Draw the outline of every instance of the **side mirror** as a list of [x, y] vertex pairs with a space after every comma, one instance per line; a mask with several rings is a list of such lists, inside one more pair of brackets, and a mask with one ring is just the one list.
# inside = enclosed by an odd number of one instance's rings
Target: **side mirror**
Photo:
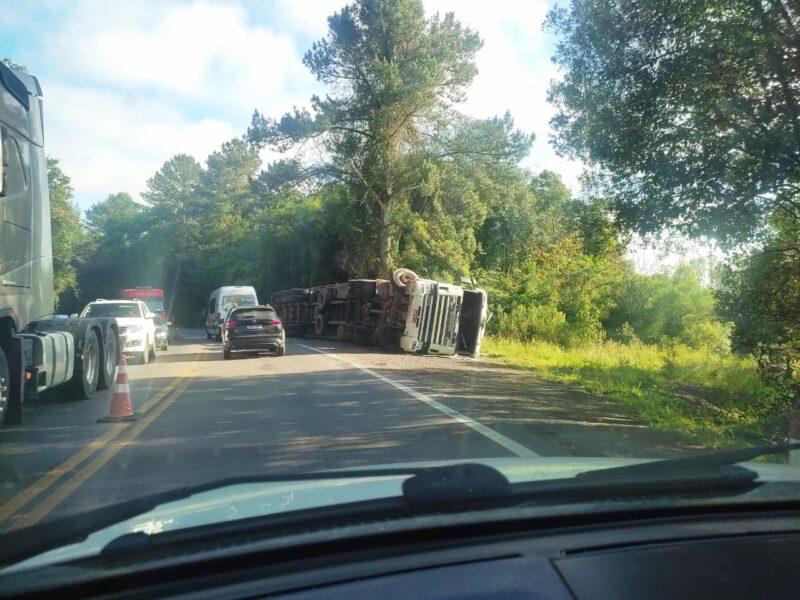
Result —
[[150, 319], [155, 319], [156, 315], [154, 313], [148, 312], [147, 314], [146, 312], [145, 318]]

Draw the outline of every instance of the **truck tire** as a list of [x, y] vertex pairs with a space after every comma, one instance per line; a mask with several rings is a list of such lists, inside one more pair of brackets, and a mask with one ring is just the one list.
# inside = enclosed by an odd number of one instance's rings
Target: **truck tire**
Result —
[[10, 371], [7, 359], [4, 351], [0, 347], [0, 427], [4, 424], [8, 412], [10, 392], [11, 388], [10, 383]]
[[327, 324], [324, 315], [319, 314], [315, 317], [314, 324], [314, 329], [315, 335], [319, 336], [323, 335]]
[[405, 268], [396, 268], [392, 274], [392, 280], [397, 287], [403, 290], [409, 282], [420, 279], [420, 277], [412, 270]]
[[150, 360], [152, 361], [156, 361], [158, 357], [158, 345], [155, 339], [151, 342], [150, 349]]
[[227, 360], [231, 359], [231, 352], [230, 348], [224, 346], [223, 351], [223, 360]]
[[98, 384], [98, 389], [109, 389], [113, 384], [116, 371], [119, 361], [119, 344], [117, 331], [113, 327], [109, 326], [106, 330], [104, 338], [104, 345], [101, 357], [103, 368], [100, 369]]
[[286, 352], [285, 346], [279, 346], [276, 351], [276, 355], [280, 357], [285, 356]]
[[69, 383], [70, 389], [70, 398], [77, 400], [83, 400], [91, 398], [97, 388], [100, 371], [102, 367], [100, 363], [100, 351], [99, 344], [96, 333], [93, 329], [89, 329], [86, 333], [83, 345], [83, 358], [80, 371], [75, 372], [72, 379]]
[[328, 294], [327, 290], [320, 290], [317, 294], [316, 300], [316, 304], [320, 312], [322, 312], [328, 304], [329, 300]]

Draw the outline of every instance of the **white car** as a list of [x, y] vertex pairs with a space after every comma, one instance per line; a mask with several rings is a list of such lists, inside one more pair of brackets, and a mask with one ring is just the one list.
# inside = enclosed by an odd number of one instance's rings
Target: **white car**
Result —
[[155, 321], [155, 314], [151, 313], [145, 303], [139, 300], [109, 300], [99, 299], [88, 304], [79, 315], [83, 317], [114, 317], [118, 325], [123, 354], [135, 356], [141, 364], [147, 364], [151, 358], [155, 359], [157, 355], [157, 345]]

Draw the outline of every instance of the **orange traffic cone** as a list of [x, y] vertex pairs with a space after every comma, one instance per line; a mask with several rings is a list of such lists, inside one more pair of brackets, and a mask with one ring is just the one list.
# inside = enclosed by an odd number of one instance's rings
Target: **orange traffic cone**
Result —
[[113, 390], [112, 398], [108, 415], [99, 419], [99, 423], [119, 422], [132, 421], [137, 420], [138, 416], [132, 411], [132, 403], [126, 368], [126, 360], [124, 355], [121, 355], [119, 365], [117, 369], [117, 375]]

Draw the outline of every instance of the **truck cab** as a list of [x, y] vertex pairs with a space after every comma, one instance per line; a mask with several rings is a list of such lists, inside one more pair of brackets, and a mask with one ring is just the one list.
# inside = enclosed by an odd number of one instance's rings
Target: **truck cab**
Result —
[[54, 316], [53, 270], [49, 194], [43, 128], [42, 91], [36, 78], [13, 70], [0, 62], [0, 422], [22, 423], [22, 405], [24, 398], [63, 384], [69, 384], [71, 398], [84, 399], [92, 396], [97, 388], [110, 387], [119, 358], [119, 339], [117, 326], [113, 319], [76, 318]]
[[400, 347], [406, 352], [425, 353], [449, 356], [455, 354], [457, 342], [462, 299], [464, 292], [460, 286], [424, 279], [415, 279], [406, 284], [406, 292], [410, 300], [405, 323], [405, 329], [400, 336]]
[[406, 284], [406, 292], [410, 299], [404, 330], [400, 337], [400, 346], [404, 351], [450, 356], [457, 353], [475, 356], [479, 355], [487, 321], [488, 309], [487, 293], [479, 288], [467, 289], [456, 285], [424, 279], [417, 279]]

